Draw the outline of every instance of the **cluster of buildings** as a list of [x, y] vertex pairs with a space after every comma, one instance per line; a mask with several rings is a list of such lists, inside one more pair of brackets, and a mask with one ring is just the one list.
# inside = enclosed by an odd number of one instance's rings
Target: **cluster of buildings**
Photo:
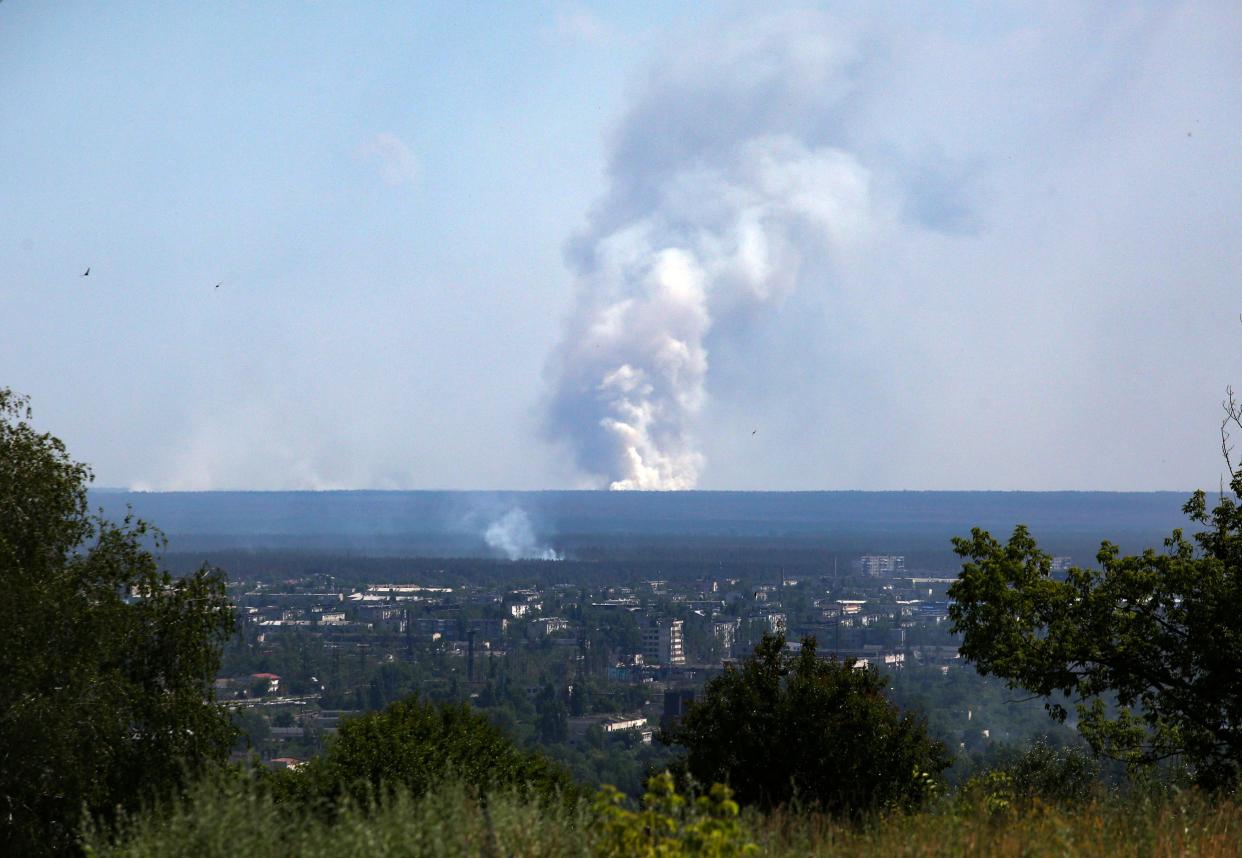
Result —
[[[911, 664], [930, 664], [946, 671], [959, 661], [947, 620], [949, 575], [909, 571], [903, 556], [875, 554], [856, 558], [847, 574], [751, 583], [736, 577], [637, 581], [606, 586], [549, 585], [439, 586], [384, 582], [342, 587], [322, 577], [273, 585], [239, 586], [234, 597], [244, 622], [243, 638], [255, 653], [274, 652], [288, 636], [315, 641], [338, 663], [357, 666], [352, 675], [356, 684], [384, 662], [435, 663], [451, 675], [452, 689], [465, 699], [478, 698], [498, 662], [520, 656], [546, 666], [549, 681], [566, 690], [587, 680], [641, 690], [625, 698], [646, 701], [635, 710], [581, 713], [571, 719], [569, 735], [582, 736], [595, 724], [607, 735], [638, 735], [647, 742], [655, 725], [675, 720], [705, 681], [748, 654], [764, 633], [783, 634], [793, 650], [813, 635], [819, 656], [892, 670]], [[306, 715], [319, 697], [336, 690], [323, 675], [289, 677], [259, 670], [220, 678], [218, 696], [238, 707], [302, 706], [297, 724], [312, 724], [329, 733], [340, 716], [339, 703], [326, 718]], [[533, 697], [545, 683], [532, 681], [528, 690]]]

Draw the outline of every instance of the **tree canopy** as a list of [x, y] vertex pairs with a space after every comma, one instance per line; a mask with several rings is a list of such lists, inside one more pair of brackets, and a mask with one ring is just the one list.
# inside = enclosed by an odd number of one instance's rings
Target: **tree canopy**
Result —
[[0, 579], [5, 597], [0, 603], [0, 627], [5, 635], [0, 651], [0, 854], [53, 855], [72, 848], [83, 810], [100, 815], [174, 789], [202, 766], [227, 756], [233, 733], [226, 716], [210, 700], [222, 641], [233, 631], [234, 619], [219, 572], [206, 568], [179, 580], [162, 570], [148, 547], [159, 536], [140, 520], [111, 523], [88, 513], [89, 468], [72, 460], [61, 440], [33, 428], [27, 399], [0, 388]]
[[294, 796], [335, 806], [346, 796], [356, 803], [366, 804], [384, 790], [400, 789], [417, 798], [448, 781], [456, 781], [483, 795], [497, 789], [532, 791], [543, 799], [576, 792], [568, 773], [537, 752], [520, 749], [485, 717], [466, 704], [436, 704], [411, 697], [378, 711], [345, 721], [323, 755], [285, 779]]
[[940, 772], [950, 764], [942, 744], [930, 738], [923, 723], [910, 714], [903, 714], [882, 694], [888, 681], [872, 668], [858, 669], [843, 662], [818, 658], [814, 637], [804, 638], [796, 655], [786, 651], [784, 636], [765, 635], [741, 668], [731, 667], [710, 682], [667, 738], [687, 749], [685, 764], [689, 773], [702, 784], [727, 783], [742, 803], [769, 808], [797, 800], [829, 812], [851, 814], [886, 806], [918, 805], [933, 793]]
[[[1051, 561], [1025, 527], [1017, 527], [1006, 544], [979, 529], [953, 543], [965, 562], [958, 580], [949, 590], [953, 628], [964, 635], [960, 650], [983, 674], [994, 673], [1015, 686], [1046, 696], [1058, 691], [1073, 698], [1081, 732], [1097, 753], [1140, 765], [1178, 756], [1203, 786], [1218, 787], [1236, 785], [1242, 766], [1242, 564], [1242, 466], [1210, 511], [1205, 493], [1196, 491], [1182, 510], [1200, 530], [1188, 540], [1178, 528], [1164, 542], [1163, 550], [1149, 549], [1138, 555], [1123, 556], [1116, 545], [1104, 541], [1097, 556], [1098, 569], [1072, 568], [1062, 581], [1052, 576]], [[1050, 714], [1063, 722], [1069, 714], [1064, 706], [1048, 703]]]

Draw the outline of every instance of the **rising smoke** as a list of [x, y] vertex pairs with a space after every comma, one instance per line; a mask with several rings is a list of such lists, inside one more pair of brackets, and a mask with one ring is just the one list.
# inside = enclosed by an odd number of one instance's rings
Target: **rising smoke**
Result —
[[549, 561], [559, 561], [564, 559], [564, 555], [537, 541], [529, 516], [520, 508], [513, 508], [491, 523], [484, 532], [484, 538], [489, 547], [498, 552], [510, 561], [531, 559]]
[[[611, 489], [673, 490], [694, 488], [705, 463], [694, 433], [708, 393], [710, 373], [709, 336], [725, 315], [762, 313], [811, 280], [830, 281], [833, 255], [868, 234], [873, 218], [872, 177], [856, 157], [812, 132], [812, 120], [821, 119], [837, 91], [827, 84], [846, 57], [821, 30], [808, 39], [804, 29], [785, 21], [727, 41], [709, 56], [694, 56], [658, 71], [647, 93], [625, 116], [611, 160], [609, 193], [594, 212], [589, 230], [575, 242], [570, 254], [577, 278], [573, 305], [548, 369], [553, 386], [548, 423], [551, 435], [570, 444], [579, 466]], [[820, 103], [801, 104], [811, 92]]]

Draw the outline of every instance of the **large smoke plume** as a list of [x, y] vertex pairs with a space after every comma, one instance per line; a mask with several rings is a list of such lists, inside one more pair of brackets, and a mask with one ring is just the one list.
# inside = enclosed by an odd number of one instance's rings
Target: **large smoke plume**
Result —
[[[690, 56], [658, 70], [646, 92], [622, 121], [610, 166], [611, 188], [593, 214], [589, 231], [574, 242], [570, 255], [577, 276], [573, 305], [549, 368], [553, 389], [548, 421], [552, 436], [570, 443], [579, 467], [613, 489], [670, 490], [694, 488], [705, 462], [695, 439], [696, 424], [708, 394], [710, 371], [709, 336], [727, 314], [754, 314], [782, 300], [807, 281], [829, 279], [833, 254], [868, 231], [872, 220], [872, 178], [856, 157], [812, 130], [837, 92], [828, 84], [846, 56], [832, 47], [817, 19], [812, 35], [786, 21], [712, 46], [712, 55]], [[803, 104], [809, 93], [818, 103]]]

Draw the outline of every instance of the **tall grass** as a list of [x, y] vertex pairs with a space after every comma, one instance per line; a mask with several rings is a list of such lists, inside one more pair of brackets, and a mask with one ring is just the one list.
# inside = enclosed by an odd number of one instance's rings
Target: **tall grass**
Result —
[[331, 858], [350, 856], [437, 858], [441, 856], [548, 856], [552, 858], [577, 858], [590, 855], [586, 811], [545, 804], [510, 792], [492, 795], [484, 808], [465, 786], [449, 783], [416, 800], [401, 792], [380, 799], [370, 810], [347, 804], [330, 820], [275, 802], [269, 793], [243, 778], [215, 778], [198, 785], [183, 801], [171, 802], [125, 820], [114, 833], [90, 826], [84, 839], [86, 854], [98, 858]]
[[1191, 791], [1152, 801], [1135, 796], [1098, 799], [1081, 805], [1057, 807], [1034, 803], [1020, 810], [998, 813], [982, 807], [947, 803], [930, 811], [876, 818], [858, 825], [844, 824], [815, 815], [778, 813], [748, 819], [763, 854], [782, 856], [998, 856], [1099, 856], [1242, 856], [1242, 806], [1234, 799], [1217, 800]]
[[[584, 804], [572, 809], [510, 794], [492, 795], [485, 810], [466, 787], [449, 783], [416, 800], [400, 794], [382, 800], [369, 811], [347, 805], [329, 820], [282, 806], [247, 779], [205, 781], [186, 798], [124, 820], [118, 833], [89, 829], [84, 842], [89, 855], [99, 858], [340, 858], [344, 856], [549, 856], [553, 858], [607, 854], [600, 821]], [[950, 799], [927, 811], [876, 817], [850, 824], [807, 812], [743, 813], [741, 820], [746, 839], [758, 845], [760, 854], [791, 858], [807, 856], [1143, 856], [1242, 856], [1242, 803], [1235, 799], [1216, 800], [1193, 791], [1176, 791], [1158, 796], [1101, 797], [1078, 805], [1059, 807], [1034, 802], [1021, 809], [997, 809]], [[672, 851], [668, 855], [704, 853]]]

